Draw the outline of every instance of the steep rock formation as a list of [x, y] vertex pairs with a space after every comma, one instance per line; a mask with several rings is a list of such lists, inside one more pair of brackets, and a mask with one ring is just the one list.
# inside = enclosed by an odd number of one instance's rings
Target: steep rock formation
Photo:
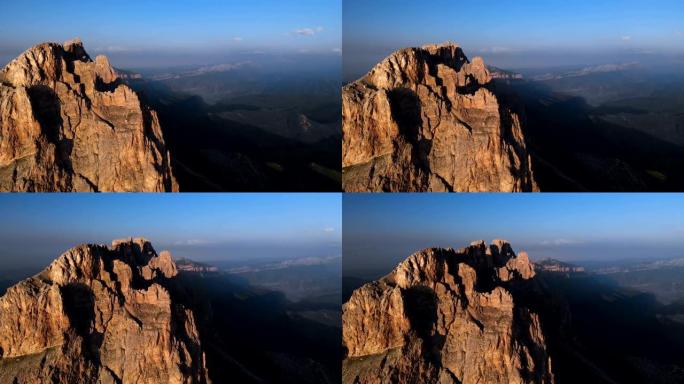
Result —
[[111, 247], [99, 245], [83, 245], [70, 249], [39, 274], [10, 288], [0, 300], [0, 383], [208, 383], [208, 378], [193, 311], [174, 300], [174, 279], [178, 272], [168, 251], [157, 255], [150, 243], [143, 239], [129, 239], [113, 242]]
[[97, 56], [94, 62], [87, 54], [79, 39], [63, 44], [45, 43], [30, 48], [0, 71], [0, 191], [177, 191], [178, 187], [172, 173], [169, 154], [165, 146], [156, 113], [142, 103], [135, 92], [121, 81], [105, 56]]
[[536, 191], [537, 187], [533, 177], [521, 126], [520, 114], [511, 107], [502, 103], [492, 91], [491, 76], [482, 59], [478, 57], [469, 62], [459, 46], [448, 44], [398, 50], [374, 67], [367, 75], [343, 88], [343, 189], [349, 191]]
[[413, 254], [382, 279], [367, 284], [356, 290], [343, 308], [343, 342], [347, 355], [343, 362], [343, 383], [460, 383], [464, 384], [485, 383], [555, 383], [550, 361], [538, 315], [519, 303], [516, 298], [519, 286], [532, 283], [535, 275], [533, 266], [524, 252], [516, 256], [508, 242], [498, 240], [488, 246], [483, 242], [476, 242], [463, 249], [427, 249]]

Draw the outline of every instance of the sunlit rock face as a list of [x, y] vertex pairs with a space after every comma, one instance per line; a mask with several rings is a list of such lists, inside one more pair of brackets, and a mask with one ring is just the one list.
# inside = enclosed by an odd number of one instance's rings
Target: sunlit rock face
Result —
[[555, 383], [539, 315], [518, 302], [516, 288], [533, 281], [535, 274], [533, 266], [524, 252], [516, 255], [509, 244], [502, 240], [495, 240], [490, 246], [480, 241], [458, 250], [433, 248], [420, 251], [410, 256], [385, 277], [365, 285], [355, 291], [343, 308], [343, 345], [347, 354], [343, 364], [343, 383], [460, 383], [464, 384], [487, 383]]
[[121, 81], [105, 56], [99, 56], [93, 61], [86, 52], [79, 39], [64, 44], [46, 43], [34, 46], [9, 63], [0, 73], [0, 191], [177, 191], [178, 187], [171, 169], [170, 156], [166, 148], [156, 113], [139, 100], [138, 95]]
[[90, 244], [77, 246], [65, 252], [41, 273], [10, 288], [0, 300], [0, 383], [207, 383], [208, 379], [194, 312], [177, 301], [174, 285], [178, 271], [168, 251], [157, 254], [150, 243], [143, 239], [128, 239], [113, 242], [111, 247]]
[[343, 87], [343, 187], [345, 191], [534, 191], [538, 189], [534, 180], [523, 134], [520, 112], [499, 100], [492, 90], [491, 76], [482, 59], [477, 57], [469, 61], [459, 46], [449, 43], [399, 50], [380, 62], [364, 77]]

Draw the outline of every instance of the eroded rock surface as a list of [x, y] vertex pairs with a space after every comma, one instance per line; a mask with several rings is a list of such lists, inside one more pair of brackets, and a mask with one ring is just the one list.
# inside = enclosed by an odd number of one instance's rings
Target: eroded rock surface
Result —
[[208, 383], [208, 378], [193, 311], [178, 302], [174, 296], [174, 279], [178, 272], [168, 252], [157, 253], [145, 239], [129, 239], [113, 242], [111, 247], [99, 245], [82, 245], [68, 250], [41, 273], [10, 288], [0, 300], [0, 383]]
[[538, 315], [516, 301], [519, 286], [531, 283], [535, 275], [533, 266], [523, 252], [516, 256], [508, 242], [496, 240], [490, 246], [481, 241], [462, 249], [427, 249], [413, 254], [382, 279], [365, 285], [355, 291], [343, 308], [343, 345], [347, 353], [343, 366], [343, 383], [460, 383], [464, 384], [485, 383], [554, 383], [554, 377]]
[[459, 46], [448, 44], [398, 50], [374, 67], [367, 75], [343, 88], [343, 187], [345, 191], [534, 191], [538, 189], [534, 180], [522, 130], [520, 113], [512, 107], [501, 102], [494, 93], [490, 74], [481, 58], [477, 57], [469, 61]]
[[156, 113], [141, 102], [137, 94], [121, 81], [105, 56], [98, 56], [92, 61], [79, 39], [64, 44], [46, 43], [32, 47], [7, 65], [0, 73], [0, 191], [177, 191], [178, 187], [171, 170], [170, 157], [165, 145]]

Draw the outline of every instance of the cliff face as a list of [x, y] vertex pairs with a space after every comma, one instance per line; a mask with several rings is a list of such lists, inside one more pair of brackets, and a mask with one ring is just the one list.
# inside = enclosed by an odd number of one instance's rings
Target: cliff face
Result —
[[343, 187], [345, 191], [536, 191], [537, 187], [533, 177], [522, 131], [520, 115], [511, 107], [503, 104], [492, 91], [490, 74], [481, 58], [476, 57], [470, 62], [458, 46], [451, 43], [399, 50], [377, 65], [364, 78], [343, 87]]
[[45, 43], [33, 47], [8, 64], [0, 73], [0, 191], [177, 191], [178, 187], [172, 173], [169, 154], [165, 146], [156, 113], [142, 103], [135, 92], [123, 84], [105, 56], [97, 56], [94, 62], [87, 54], [79, 39], [63, 44]]
[[343, 308], [343, 342], [347, 355], [343, 362], [343, 383], [350, 383], [520, 383], [555, 383], [551, 365], [538, 315], [520, 304], [516, 299], [517, 286], [531, 282], [536, 272], [525, 253], [515, 254], [507, 242], [499, 240], [488, 246], [483, 242], [477, 242], [463, 249], [427, 249], [414, 254], [397, 266], [390, 274], [379, 280], [365, 285], [355, 291]]
[[174, 277], [178, 273], [168, 251], [157, 255], [150, 243], [141, 238], [113, 242], [112, 247], [97, 245], [82, 245], [68, 250], [41, 273], [10, 288], [0, 300], [0, 383], [208, 383], [203, 354], [193, 312], [174, 299]]

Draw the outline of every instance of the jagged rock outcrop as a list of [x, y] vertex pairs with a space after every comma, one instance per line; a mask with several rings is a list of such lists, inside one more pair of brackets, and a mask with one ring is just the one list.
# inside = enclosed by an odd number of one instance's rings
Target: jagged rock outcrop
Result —
[[516, 255], [507, 242], [498, 240], [488, 246], [483, 242], [476, 242], [463, 249], [427, 249], [413, 254], [382, 279], [367, 284], [356, 290], [343, 308], [343, 342], [347, 355], [343, 362], [343, 383], [456, 383], [469, 384], [554, 383], [554, 377], [538, 314], [525, 307], [516, 300], [520, 286], [531, 283], [536, 273], [525, 252]]
[[202, 349], [193, 311], [177, 301], [174, 285], [177, 269], [168, 252], [157, 253], [145, 239], [129, 239], [113, 242], [111, 247], [100, 245], [80, 245], [65, 252], [41, 273], [10, 288], [0, 300], [0, 383], [208, 383], [208, 378]]
[[367, 75], [343, 88], [343, 189], [348, 192], [366, 191], [537, 191], [523, 134], [520, 114], [512, 106], [504, 104], [494, 93], [490, 74], [481, 58], [477, 57], [469, 61], [459, 46], [448, 44], [403, 49], [395, 52], [373, 68]]
[[64, 44], [46, 43], [34, 46], [9, 63], [0, 73], [0, 191], [177, 191], [178, 187], [172, 172], [169, 153], [166, 148], [156, 113], [141, 102], [137, 94], [121, 81], [105, 56], [98, 56], [92, 61], [79, 39]]

